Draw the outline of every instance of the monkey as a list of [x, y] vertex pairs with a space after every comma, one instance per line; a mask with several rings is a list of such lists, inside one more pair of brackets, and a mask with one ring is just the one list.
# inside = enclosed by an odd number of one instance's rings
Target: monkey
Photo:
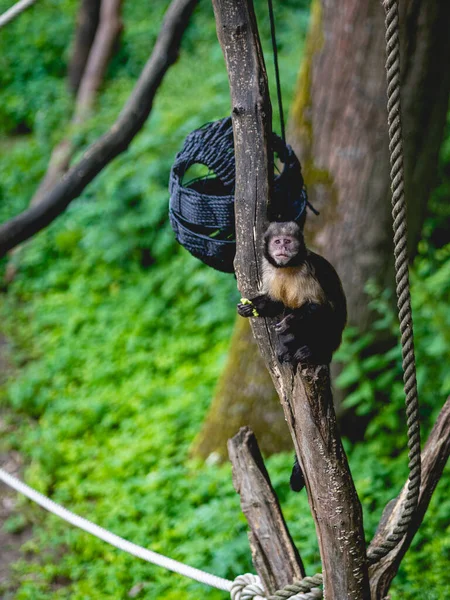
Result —
[[270, 223], [264, 236], [262, 279], [262, 294], [252, 299], [242, 299], [237, 308], [239, 314], [244, 317], [283, 317], [275, 326], [278, 340], [277, 355], [279, 362], [288, 362], [296, 366], [300, 363], [305, 364], [327, 364], [331, 362], [333, 352], [339, 347], [347, 318], [346, 300], [340, 279], [333, 267], [325, 258], [307, 249], [301, 228], [295, 221]]
[[[243, 298], [236, 308], [242, 317], [283, 317], [275, 326], [278, 340], [277, 357], [280, 362], [289, 362], [296, 368], [298, 364], [329, 364], [333, 353], [339, 347], [347, 318], [346, 299], [340, 279], [333, 267], [326, 259], [308, 249], [305, 244], [302, 230], [295, 221], [270, 223], [264, 235], [262, 282], [262, 294], [250, 300]], [[296, 456], [289, 485], [293, 491], [301, 491], [305, 484], [302, 471]]]

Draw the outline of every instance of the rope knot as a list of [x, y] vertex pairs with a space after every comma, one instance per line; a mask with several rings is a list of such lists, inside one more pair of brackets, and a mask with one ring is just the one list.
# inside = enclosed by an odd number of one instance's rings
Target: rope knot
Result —
[[264, 589], [258, 576], [248, 573], [239, 576], [234, 580], [230, 590], [231, 600], [266, 600]]
[[323, 585], [323, 578], [322, 574], [317, 574], [312, 577], [307, 577], [286, 586], [281, 590], [276, 591], [273, 595], [266, 596], [260, 578], [252, 574], [245, 574], [239, 576], [233, 581], [230, 592], [231, 600], [319, 600], [323, 598], [323, 591], [319, 586]]

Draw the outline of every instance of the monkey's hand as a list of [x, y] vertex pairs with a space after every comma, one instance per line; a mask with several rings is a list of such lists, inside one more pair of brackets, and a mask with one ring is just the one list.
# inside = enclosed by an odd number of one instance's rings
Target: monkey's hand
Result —
[[278, 334], [282, 334], [288, 332], [291, 328], [292, 323], [295, 318], [295, 316], [292, 312], [285, 317], [278, 323], [276, 324], [274, 328], [277, 333]]
[[281, 313], [283, 309], [282, 303], [277, 301], [273, 301], [270, 297], [265, 294], [249, 299], [243, 297], [237, 306], [237, 310], [240, 315], [244, 317], [274, 317]]
[[238, 314], [243, 317], [256, 317], [260, 316], [254, 305], [252, 301], [246, 298], [241, 298], [240, 304], [238, 302], [237, 308]]

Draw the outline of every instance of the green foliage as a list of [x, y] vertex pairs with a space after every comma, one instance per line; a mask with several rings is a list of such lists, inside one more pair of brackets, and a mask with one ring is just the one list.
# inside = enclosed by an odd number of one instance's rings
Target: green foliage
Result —
[[[392, 296], [370, 284], [367, 289], [374, 313], [372, 331], [363, 336], [352, 330], [347, 331], [345, 341], [338, 355], [346, 363], [338, 381], [339, 385], [353, 389], [346, 399], [346, 405], [364, 418], [369, 417], [363, 443], [348, 447], [352, 469], [363, 506], [366, 531], [373, 533], [380, 517], [380, 509], [399, 492], [407, 477], [406, 421], [401, 366], [401, 349], [398, 345], [378, 354], [367, 356], [367, 349], [372, 346], [376, 334], [387, 339], [392, 335], [398, 338], [398, 322]], [[420, 245], [420, 250], [411, 273], [411, 284], [422, 435], [425, 440], [445, 400], [450, 393], [448, 366], [450, 359], [450, 315], [448, 307], [450, 272], [450, 244], [436, 250], [426, 237]], [[423, 598], [435, 599], [446, 596], [449, 582], [446, 565], [449, 553], [448, 499], [450, 491], [449, 471], [448, 466], [435, 492], [423, 524], [416, 536], [410, 550], [403, 561], [392, 589], [392, 598], [406, 600], [415, 598], [419, 592]], [[428, 221], [424, 231], [434, 231]], [[432, 213], [429, 220], [436, 219]]]
[[[76, 0], [47, 0], [45, 9], [38, 5], [31, 8], [2, 29], [0, 40], [0, 88], [8, 94], [3, 93], [0, 108], [0, 133], [18, 132], [32, 130], [38, 135], [47, 135], [56, 129], [59, 124], [66, 119], [70, 104], [64, 77], [67, 69], [68, 49], [67, 41], [72, 38], [74, 17], [77, 4]], [[10, 0], [0, 0], [0, 14], [12, 6]]]
[[[208, 466], [189, 459], [189, 447], [202, 422], [225, 358], [238, 298], [234, 278], [208, 269], [177, 246], [167, 220], [167, 184], [171, 161], [189, 130], [229, 113], [228, 83], [210, 4], [200, 3], [185, 37], [180, 58], [164, 80], [149, 121], [125, 153], [108, 166], [60, 218], [34, 238], [20, 255], [20, 272], [0, 304], [2, 329], [10, 341], [14, 375], [0, 397], [0, 403], [13, 424], [2, 443], [5, 450], [20, 450], [28, 465], [24, 477], [30, 484], [76, 512], [137, 543], [228, 579], [252, 569], [245, 525], [228, 467]], [[60, 3], [61, 20], [55, 19], [56, 3], [36, 6], [4, 30], [0, 78], [9, 98], [0, 111], [0, 129], [13, 134], [1, 141], [0, 174], [1, 222], [24, 209], [45, 169], [53, 144], [65, 134], [71, 100], [65, 90], [65, 76], [76, 1]], [[133, 588], [138, 598], [190, 600], [201, 597], [219, 600], [227, 595], [125, 555], [22, 500], [16, 513], [7, 523], [8, 530], [17, 531], [32, 520], [35, 531], [13, 573], [17, 599], [70, 598], [126, 598]], [[125, 2], [122, 44], [112, 63], [95, 118], [73, 134], [84, 148], [113, 124], [153, 46], [167, 2], [142, 3]], [[291, 3], [277, 9], [287, 100], [292, 95], [308, 13]], [[287, 476], [293, 457], [280, 455], [269, 463], [296, 535], [306, 545], [315, 530], [311, 518], [305, 526], [297, 522], [297, 499], [288, 494]], [[268, 22], [263, 0], [256, 3], [262, 23], [265, 49], [269, 49]], [[318, 549], [311, 547], [305, 558], [318, 568]], [[31, 35], [16, 36], [28, 27]]]

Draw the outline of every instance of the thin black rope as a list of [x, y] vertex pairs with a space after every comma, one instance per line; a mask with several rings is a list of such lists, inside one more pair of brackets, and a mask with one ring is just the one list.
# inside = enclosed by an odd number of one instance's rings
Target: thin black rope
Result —
[[283, 108], [281, 88], [279, 67], [278, 60], [278, 50], [276, 38], [276, 33], [274, 13], [272, 0], [268, 0], [268, 6], [270, 22], [272, 46], [273, 50], [273, 57], [277, 91], [278, 104], [280, 123], [281, 137], [284, 143], [286, 141], [284, 116]]
[[387, 74], [388, 120], [389, 127], [391, 175], [392, 204], [397, 301], [400, 325], [404, 378], [405, 399], [408, 431], [409, 465], [409, 478], [406, 496], [402, 504], [401, 514], [391, 534], [378, 547], [369, 547], [368, 558], [371, 563], [377, 562], [391, 551], [400, 541], [408, 530], [417, 507], [420, 493], [421, 469], [419, 410], [415, 363], [411, 303], [410, 299], [408, 265], [406, 217], [406, 204], [404, 190], [403, 156], [400, 96], [400, 57], [398, 0], [382, 0], [386, 13], [386, 39], [387, 55], [386, 70]]

